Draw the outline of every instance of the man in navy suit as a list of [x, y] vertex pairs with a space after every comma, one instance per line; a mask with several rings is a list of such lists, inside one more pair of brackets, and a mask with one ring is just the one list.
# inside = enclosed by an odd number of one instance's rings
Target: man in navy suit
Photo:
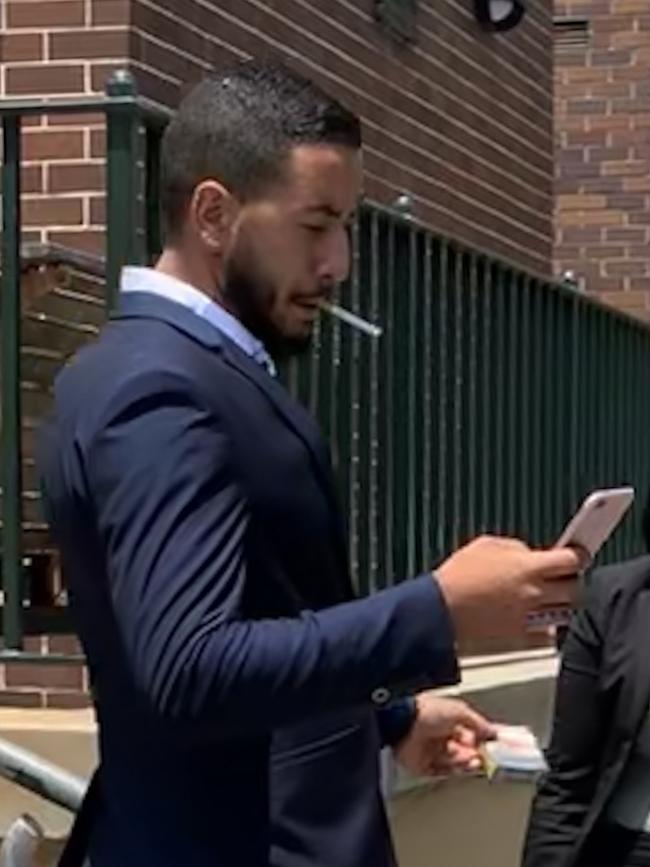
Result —
[[454, 731], [459, 724], [477, 738], [489, 736], [489, 725], [461, 704], [448, 705], [418, 690], [457, 681], [456, 643], [490, 631], [512, 636], [524, 631], [526, 611], [542, 603], [567, 603], [574, 581], [552, 581], [578, 571], [578, 555], [570, 550], [535, 552], [519, 541], [483, 537], [456, 553], [436, 570], [365, 599], [355, 599], [348, 571], [346, 544], [326, 447], [314, 422], [275, 379], [273, 358], [305, 348], [322, 301], [348, 273], [347, 225], [361, 192], [360, 126], [356, 117], [303, 78], [279, 66], [247, 63], [212, 76], [188, 95], [165, 134], [162, 155], [162, 205], [167, 243], [155, 269], [124, 269], [118, 310], [96, 343], [82, 352], [57, 380], [55, 412], [43, 435], [41, 464], [46, 502], [69, 582], [72, 610], [89, 664], [99, 725], [100, 765], [66, 856], [69, 865], [87, 853], [94, 867], [390, 867], [395, 861], [380, 793], [377, 755], [383, 744], [393, 745], [409, 766], [421, 772], [439, 765], [440, 743], [451, 764], [470, 761]]

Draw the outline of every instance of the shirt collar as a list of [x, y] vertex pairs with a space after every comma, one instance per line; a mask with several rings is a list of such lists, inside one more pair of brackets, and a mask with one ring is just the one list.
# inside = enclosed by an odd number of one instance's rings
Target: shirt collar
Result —
[[147, 292], [167, 299], [182, 305], [210, 323], [214, 327], [229, 338], [246, 354], [265, 367], [271, 374], [275, 376], [275, 366], [264, 346], [238, 319], [202, 292], [186, 282], [146, 267], [127, 266], [122, 269], [120, 291], [124, 293], [135, 292]]

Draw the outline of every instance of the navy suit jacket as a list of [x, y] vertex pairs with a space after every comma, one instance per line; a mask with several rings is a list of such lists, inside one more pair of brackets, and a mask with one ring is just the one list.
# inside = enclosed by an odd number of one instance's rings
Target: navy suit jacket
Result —
[[100, 760], [88, 825], [88, 849], [93, 867], [316, 867], [387, 867], [394, 862], [379, 789], [378, 752], [383, 741], [396, 739], [409, 727], [403, 704], [377, 706], [420, 687], [453, 683], [458, 677], [450, 620], [436, 582], [425, 575], [367, 598], [355, 600], [348, 572], [345, 540], [326, 447], [313, 420], [268, 373], [213, 327], [180, 305], [143, 292], [122, 296], [120, 310], [93, 345], [83, 350], [57, 378], [54, 414], [42, 433], [41, 468], [47, 512], [68, 576], [72, 612], [88, 660], [99, 726]]

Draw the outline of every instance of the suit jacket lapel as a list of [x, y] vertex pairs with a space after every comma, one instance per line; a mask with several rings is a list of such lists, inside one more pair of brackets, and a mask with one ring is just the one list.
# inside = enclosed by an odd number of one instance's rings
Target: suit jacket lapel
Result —
[[327, 449], [320, 431], [314, 419], [302, 405], [293, 400], [279, 381], [274, 378], [259, 364], [254, 361], [230, 341], [224, 338], [224, 360], [254, 383], [271, 401], [288, 426], [294, 431], [307, 447], [314, 463], [314, 468], [332, 509], [338, 516], [338, 506], [333, 486], [333, 479]]
[[[263, 368], [214, 326], [182, 305], [151, 293], [143, 292], [130, 292], [121, 294], [116, 311], [112, 314], [111, 319], [143, 318], [158, 319], [183, 332], [210, 349], [222, 352], [224, 360], [253, 383], [272, 403], [285, 422], [303, 442], [309, 451], [317, 476], [335, 516], [339, 515], [327, 450], [317, 425], [309, 413], [289, 396], [284, 387]], [[345, 558], [347, 562], [344, 539], [340, 539]], [[337, 532], [341, 528], [336, 520]]]

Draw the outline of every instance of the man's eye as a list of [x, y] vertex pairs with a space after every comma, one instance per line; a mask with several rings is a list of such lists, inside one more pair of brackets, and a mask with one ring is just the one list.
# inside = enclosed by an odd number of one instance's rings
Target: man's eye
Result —
[[327, 226], [320, 224], [304, 224], [304, 228], [311, 233], [318, 234], [325, 232], [327, 230]]

